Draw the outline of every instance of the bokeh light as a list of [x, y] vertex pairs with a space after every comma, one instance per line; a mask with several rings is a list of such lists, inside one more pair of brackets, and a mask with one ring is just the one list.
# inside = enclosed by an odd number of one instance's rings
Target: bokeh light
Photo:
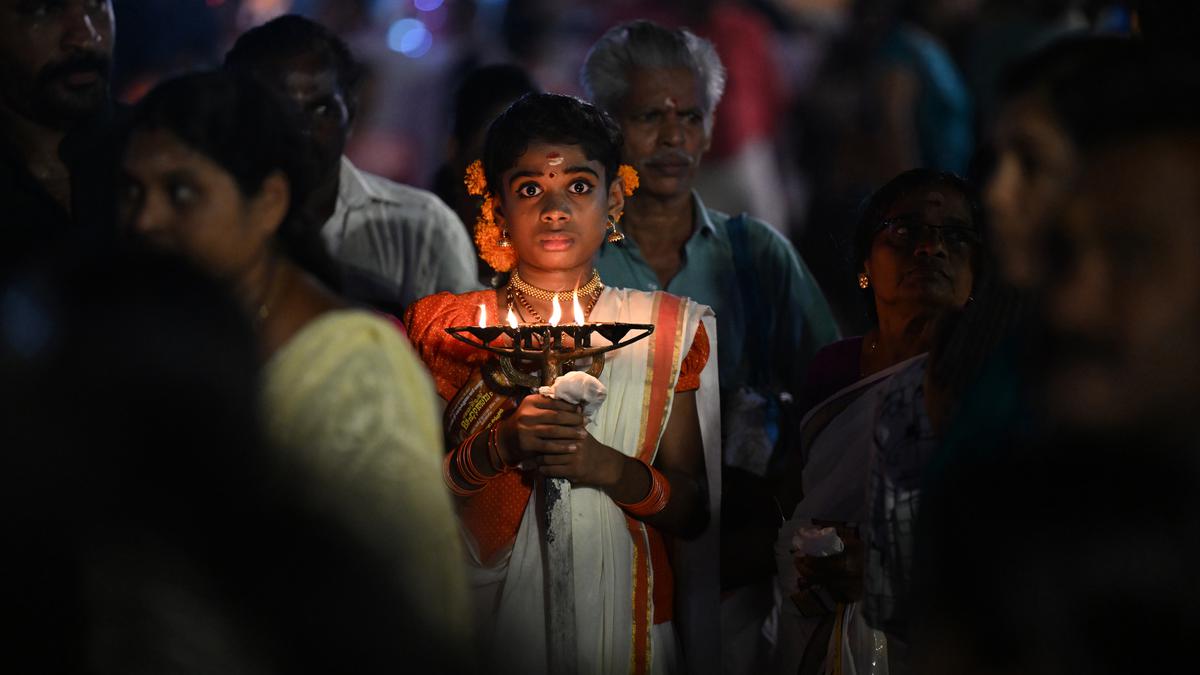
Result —
[[394, 22], [388, 32], [388, 45], [390, 49], [412, 58], [420, 58], [429, 52], [433, 44], [433, 36], [424, 23], [417, 19], [407, 18]]

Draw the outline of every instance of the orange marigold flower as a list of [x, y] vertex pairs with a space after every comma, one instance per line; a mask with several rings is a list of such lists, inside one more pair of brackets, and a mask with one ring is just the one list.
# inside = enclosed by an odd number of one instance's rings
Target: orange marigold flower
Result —
[[494, 198], [489, 194], [485, 194], [480, 213], [475, 226], [475, 241], [481, 259], [498, 272], [507, 272], [515, 267], [517, 259], [514, 247], [501, 247], [499, 243], [501, 236], [501, 230], [494, 220]]
[[487, 190], [487, 183], [486, 178], [481, 160], [476, 160], [467, 167], [464, 179], [464, 183], [470, 195], [478, 196], [485, 195]]
[[622, 179], [624, 187], [624, 197], [631, 197], [640, 184], [639, 174], [631, 165], [621, 164], [618, 170], [618, 176]]
[[480, 206], [480, 218], [485, 220], [490, 223], [494, 223], [494, 201], [490, 194], [485, 194], [482, 202]]

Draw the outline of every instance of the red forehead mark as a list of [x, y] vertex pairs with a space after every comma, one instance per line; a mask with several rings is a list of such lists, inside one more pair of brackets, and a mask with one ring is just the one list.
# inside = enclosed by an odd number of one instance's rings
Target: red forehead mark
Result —
[[562, 164], [565, 160], [565, 159], [560, 153], [556, 152], [551, 152], [546, 155], [547, 163], [551, 166], [557, 166]]
[[678, 106], [676, 101], [673, 97], [667, 96], [664, 101], [664, 107], [671, 109], [676, 109]]

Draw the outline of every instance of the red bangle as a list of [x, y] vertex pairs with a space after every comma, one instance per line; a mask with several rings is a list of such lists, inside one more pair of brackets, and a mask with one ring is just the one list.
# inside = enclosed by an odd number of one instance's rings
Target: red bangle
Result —
[[491, 478], [481, 473], [475, 465], [472, 451], [475, 440], [483, 433], [482, 429], [468, 437], [457, 449], [457, 465], [460, 475], [467, 483], [482, 486]]
[[639, 517], [645, 517], [652, 516], [664, 510], [670, 498], [670, 484], [662, 473], [641, 459], [636, 459], [649, 471], [651, 478], [651, 484], [647, 496], [636, 503], [628, 504], [618, 501], [614, 502], [631, 515]]
[[505, 473], [513, 467], [505, 462], [499, 450], [499, 421], [490, 428], [488, 436], [488, 446], [489, 458], [494, 469], [499, 473]]
[[[464, 497], [476, 494], [484, 488], [488, 478], [479, 473], [471, 459], [471, 446], [482, 431], [471, 435], [457, 448], [446, 455], [443, 462], [443, 474], [444, 480], [451, 491], [457, 496]], [[470, 487], [462, 487], [451, 474], [450, 466], [452, 462], [457, 466], [459, 477]]]
[[443, 474], [444, 482], [451, 492], [458, 497], [467, 497], [476, 494], [482, 490], [484, 486], [480, 486], [469, 488], [462, 488], [452, 476], [450, 466], [455, 459], [455, 455], [458, 451], [456, 450], [446, 454], [443, 463]]

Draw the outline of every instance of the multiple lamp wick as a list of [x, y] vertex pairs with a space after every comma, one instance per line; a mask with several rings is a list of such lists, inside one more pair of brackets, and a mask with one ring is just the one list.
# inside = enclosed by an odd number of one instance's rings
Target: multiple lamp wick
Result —
[[[581, 326], [585, 324], [585, 318], [583, 310], [578, 298], [578, 291], [572, 291], [572, 312], [575, 325]], [[558, 298], [558, 294], [554, 294], [552, 301], [552, 311], [547, 324], [556, 328], [561, 322], [563, 314]], [[480, 303], [479, 308], [479, 328], [483, 329], [489, 327], [486, 304]], [[519, 328], [520, 324], [511, 306], [509, 306], [505, 320], [509, 327], [515, 329]]]
[[[552, 298], [552, 314], [548, 323], [520, 324], [510, 305], [506, 319], [507, 325], [489, 324], [486, 304], [480, 304], [478, 325], [450, 327], [445, 329], [452, 337], [473, 347], [498, 355], [501, 370], [510, 382], [521, 386], [532, 387], [551, 384], [564, 368], [583, 359], [592, 359], [586, 371], [598, 377], [603, 370], [605, 353], [631, 344], [649, 336], [654, 330], [654, 325], [617, 322], [587, 323], [576, 291], [572, 296], [572, 311], [574, 323], [562, 323], [563, 312], [557, 293]], [[538, 364], [539, 375], [524, 372], [514, 366], [514, 362], [533, 362]], [[592, 346], [593, 335], [599, 335], [607, 343]], [[511, 340], [511, 344], [492, 344], [502, 335]], [[565, 343], [564, 338], [570, 338], [570, 344]]]

